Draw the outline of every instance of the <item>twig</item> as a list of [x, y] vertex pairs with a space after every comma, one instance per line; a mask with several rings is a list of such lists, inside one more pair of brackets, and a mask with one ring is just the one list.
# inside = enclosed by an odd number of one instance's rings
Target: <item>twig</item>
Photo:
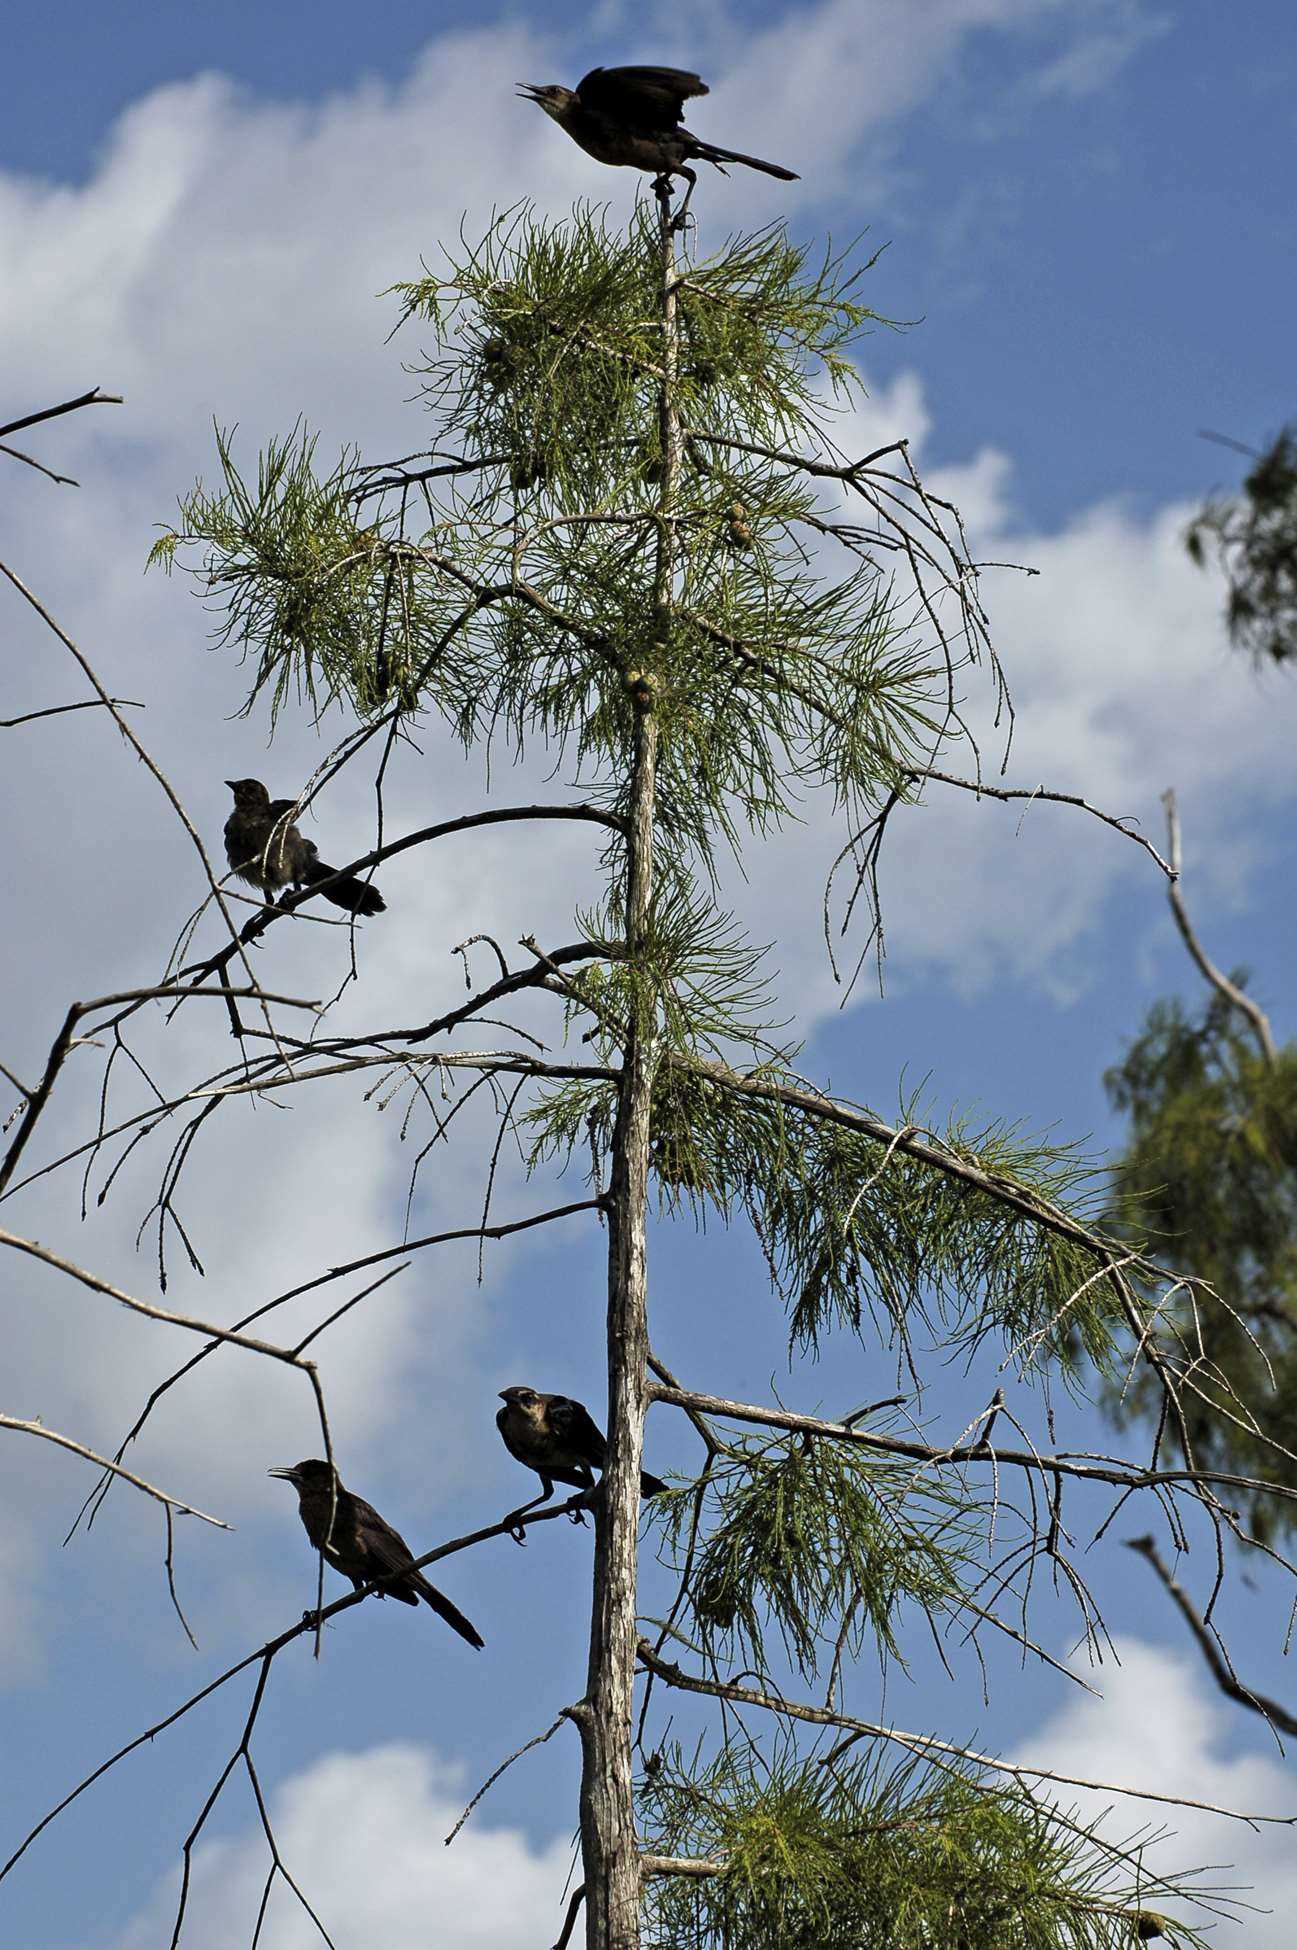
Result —
[[1183, 1616], [1217, 1685], [1224, 1694], [1262, 1716], [1276, 1729], [1297, 1737], [1297, 1715], [1268, 1696], [1255, 1692], [1244, 1685], [1233, 1671], [1216, 1637], [1162, 1558], [1152, 1537], [1148, 1535], [1125, 1540], [1128, 1547], [1146, 1559]]
[[[234, 1324], [240, 1332], [276, 1308], [319, 1287], [386, 1260], [435, 1245], [485, 1236], [495, 1240], [601, 1206], [599, 1199], [587, 1199], [487, 1228], [474, 1227], [458, 1228], [400, 1244], [340, 1265], [261, 1304]], [[223, 1344], [214, 1339], [153, 1388], [141, 1413], [118, 1447], [117, 1460], [139, 1435], [156, 1403], [177, 1383]], [[96, 1515], [112, 1479], [108, 1475], [86, 1500], [64, 1542], [69, 1541], [92, 1504]]]
[[1010, 789], [992, 786], [979, 779], [969, 780], [932, 768], [910, 768], [906, 775], [916, 782], [930, 780], [950, 785], [971, 793], [980, 798], [990, 798], [1007, 803], [1015, 800], [1040, 801], [1069, 805], [1085, 811], [1145, 850], [1174, 887], [1179, 868], [1173, 861], [1168, 861], [1146, 837], [1132, 828], [1130, 818], [1109, 814], [1080, 796], [1043, 787]]
[[179, 1601], [174, 1579], [174, 1522], [170, 1505], [164, 1507], [166, 1527], [166, 1548], [164, 1561], [169, 1593], [173, 1607], [191, 1646], [195, 1651], [199, 1650], [198, 1642], [189, 1625]]
[[[256, 976], [243, 947], [228, 904], [212, 866], [206, 847], [171, 782], [133, 731], [127, 719], [117, 711], [89, 661], [41, 601], [9, 565], [0, 560], [0, 575], [4, 576], [67, 649], [113, 719], [123, 737], [162, 790], [197, 853], [209, 887], [234, 944], [232, 951], [240, 956], [249, 982], [256, 990]], [[61, 412], [115, 396], [100, 396], [95, 392], [50, 412]], [[262, 1012], [268, 1030], [274, 1033], [268, 1010], [263, 1003]], [[226, 1000], [234, 1024], [239, 1020], [233, 1002]]]
[[0, 426], [0, 439], [34, 425], [91, 405], [124, 403], [123, 396], [106, 394], [97, 387], [80, 396], [49, 408], [45, 408]]
[[63, 476], [31, 455], [6, 443], [0, 443], [0, 452], [21, 462], [28, 465], [48, 478], [55, 484], [80, 486], [72, 476]]
[[500, 1763], [484, 1782], [466, 1806], [444, 1841], [445, 1847], [451, 1844], [475, 1808], [494, 1784], [513, 1763], [533, 1748], [548, 1741], [570, 1717], [566, 1708], [544, 1732], [531, 1738]]
[[109, 1460], [87, 1446], [44, 1425], [41, 1421], [16, 1418], [0, 1413], [0, 1428], [33, 1435], [75, 1453], [113, 1475], [119, 1477], [162, 1504], [168, 1510], [168, 1526], [171, 1510], [190, 1516], [218, 1528], [231, 1529], [229, 1524], [166, 1492], [121, 1466], [120, 1462]]
[[1174, 789], [1169, 789], [1161, 796], [1167, 817], [1169, 850], [1174, 875], [1168, 887], [1168, 897], [1175, 922], [1187, 949], [1205, 980], [1249, 1021], [1266, 1066], [1273, 1067], [1277, 1054], [1269, 1019], [1261, 1007], [1213, 964], [1196, 936], [1179, 890], [1178, 879], [1180, 868], [1180, 827]]
[[[35, 720], [92, 708], [103, 708], [105, 700], [100, 697], [54, 707], [48, 707], [10, 719], [0, 719], [0, 728], [13, 728]], [[106, 700], [108, 707], [125, 708], [148, 708], [139, 701], [113, 697]]]

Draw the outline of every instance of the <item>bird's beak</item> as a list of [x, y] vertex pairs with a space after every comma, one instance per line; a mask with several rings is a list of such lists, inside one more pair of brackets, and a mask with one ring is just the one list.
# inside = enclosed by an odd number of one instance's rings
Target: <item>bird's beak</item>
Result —
[[295, 1482], [296, 1478], [295, 1468], [290, 1467], [275, 1467], [268, 1470], [267, 1474], [272, 1477], [278, 1478]]
[[498, 1398], [504, 1401], [508, 1401], [508, 1391], [500, 1391]]
[[229, 780], [223, 781], [229, 789], [234, 790], [235, 788], [235, 782]]
[[516, 91], [520, 97], [538, 102], [543, 91], [542, 86], [535, 84], [521, 84], [516, 84]]

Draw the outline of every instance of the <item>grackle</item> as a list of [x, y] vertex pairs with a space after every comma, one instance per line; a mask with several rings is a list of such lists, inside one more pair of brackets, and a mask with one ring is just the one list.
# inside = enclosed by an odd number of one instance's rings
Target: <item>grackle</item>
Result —
[[[505, 1406], [497, 1413], [496, 1423], [506, 1447], [514, 1458], [537, 1473], [542, 1483], [542, 1494], [509, 1515], [511, 1522], [552, 1496], [555, 1481], [586, 1490], [594, 1487], [594, 1470], [605, 1467], [606, 1440], [582, 1403], [558, 1394], [544, 1394], [526, 1386], [513, 1386], [499, 1392]], [[665, 1490], [666, 1484], [646, 1471], [641, 1471], [641, 1496], [651, 1497]]]
[[738, 163], [786, 181], [798, 180], [795, 172], [746, 154], [717, 147], [697, 137], [681, 125], [684, 101], [710, 92], [698, 74], [664, 67], [631, 66], [592, 69], [572, 91], [560, 85], [518, 84], [518, 93], [539, 105], [584, 151], [605, 164], [649, 171], [660, 181], [675, 175], [684, 178], [689, 186], [676, 222], [682, 221], [697, 178], [689, 162], [704, 159], [723, 171], [725, 163]]
[[391, 1579], [376, 1595], [416, 1606], [420, 1597], [463, 1638], [479, 1650], [485, 1643], [469, 1620], [414, 1567], [414, 1555], [400, 1536], [369, 1503], [347, 1491], [326, 1460], [310, 1458], [291, 1467], [273, 1468], [267, 1473], [293, 1483], [299, 1495], [299, 1513], [311, 1544], [358, 1589], [375, 1578]]
[[[234, 796], [235, 807], [224, 828], [225, 849], [230, 867], [240, 877], [269, 896], [290, 885], [309, 886], [331, 878], [337, 870], [321, 861], [314, 843], [304, 837], [291, 819], [295, 801], [271, 800], [264, 784], [256, 779], [226, 781]], [[354, 914], [368, 916], [383, 912], [386, 905], [376, 886], [348, 875], [324, 890], [326, 899]]]

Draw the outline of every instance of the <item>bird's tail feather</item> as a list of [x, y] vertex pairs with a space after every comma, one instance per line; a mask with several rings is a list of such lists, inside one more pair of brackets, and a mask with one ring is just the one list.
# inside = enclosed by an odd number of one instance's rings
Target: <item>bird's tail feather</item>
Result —
[[427, 1580], [420, 1575], [418, 1579], [418, 1590], [431, 1608], [464, 1639], [477, 1649], [482, 1649], [485, 1642], [472, 1624], [449, 1599]]
[[641, 1496], [650, 1497], [664, 1492], [668, 1486], [660, 1479], [646, 1471], [641, 1471]]
[[[325, 890], [325, 898], [349, 912], [361, 916], [371, 916], [385, 911], [386, 904], [376, 886], [350, 875]], [[319, 860], [313, 860], [310, 865], [307, 876], [312, 885], [333, 877], [336, 869]]]
[[697, 156], [719, 166], [725, 163], [738, 163], [785, 181], [800, 180], [796, 172], [746, 154], [727, 150], [694, 138]]

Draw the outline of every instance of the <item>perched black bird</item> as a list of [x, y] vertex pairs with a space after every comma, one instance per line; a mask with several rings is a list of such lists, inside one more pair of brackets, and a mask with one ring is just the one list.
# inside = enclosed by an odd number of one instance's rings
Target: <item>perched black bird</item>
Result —
[[637, 168], [660, 178], [683, 177], [689, 186], [679, 217], [683, 217], [697, 177], [688, 164], [694, 160], [706, 160], [722, 170], [725, 163], [738, 163], [786, 181], [798, 180], [795, 172], [754, 157], [712, 145], [689, 132], [681, 123], [684, 101], [710, 92], [697, 74], [663, 67], [630, 66], [590, 70], [573, 91], [559, 85], [518, 84], [519, 93], [542, 107], [582, 149], [604, 164]]
[[[236, 874], [269, 896], [286, 886], [310, 886], [330, 878], [336, 870], [320, 860], [315, 846], [290, 822], [294, 801], [271, 800], [264, 784], [255, 778], [226, 782], [234, 796], [235, 808], [225, 824], [224, 837], [228, 863]], [[354, 876], [346, 876], [325, 890], [325, 898], [351, 913], [368, 916], [385, 911], [385, 902], [376, 887]]]
[[468, 1619], [413, 1566], [414, 1555], [396, 1531], [367, 1502], [347, 1491], [325, 1460], [312, 1458], [289, 1467], [271, 1469], [268, 1474], [294, 1483], [299, 1496], [299, 1513], [311, 1544], [357, 1588], [377, 1578], [402, 1573], [376, 1594], [416, 1606], [420, 1597], [463, 1638], [479, 1650], [485, 1642]]
[[[505, 1445], [514, 1458], [540, 1475], [543, 1494], [510, 1514], [510, 1522], [552, 1497], [555, 1481], [586, 1490], [594, 1487], [594, 1470], [605, 1467], [606, 1441], [583, 1404], [559, 1394], [542, 1394], [527, 1386], [513, 1386], [499, 1392], [504, 1405], [495, 1418]], [[641, 1472], [641, 1496], [649, 1497], [664, 1491], [667, 1485], [646, 1471]]]

